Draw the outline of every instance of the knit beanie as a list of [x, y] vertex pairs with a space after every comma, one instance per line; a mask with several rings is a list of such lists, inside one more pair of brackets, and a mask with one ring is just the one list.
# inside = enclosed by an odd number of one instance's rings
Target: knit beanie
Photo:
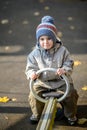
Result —
[[59, 41], [60, 43], [60, 40], [57, 36], [57, 29], [55, 25], [54, 24], [54, 18], [50, 16], [44, 16], [43, 18], [42, 16], [41, 22], [37, 27], [36, 32], [36, 36], [37, 42], [41, 36], [46, 35], [44, 36], [49, 36], [53, 41], [54, 42]]

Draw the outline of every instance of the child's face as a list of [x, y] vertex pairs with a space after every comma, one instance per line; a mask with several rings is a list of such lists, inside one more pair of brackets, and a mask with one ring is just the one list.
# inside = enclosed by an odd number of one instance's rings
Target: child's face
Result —
[[53, 46], [53, 41], [50, 37], [46, 36], [41, 36], [39, 39], [40, 46], [45, 49], [47, 49], [47, 50], [52, 48]]

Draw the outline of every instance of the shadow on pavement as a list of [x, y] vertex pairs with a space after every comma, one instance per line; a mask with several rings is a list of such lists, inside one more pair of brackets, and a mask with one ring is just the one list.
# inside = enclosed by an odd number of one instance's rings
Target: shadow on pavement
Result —
[[17, 114], [28, 113], [30, 111], [29, 107], [16, 107], [6, 106], [2, 107], [4, 106], [0, 106], [0, 113], [12, 113], [16, 114], [19, 113]]
[[[10, 114], [14, 115], [12, 116], [12, 120], [15, 122], [13, 124], [11, 120], [10, 119], [11, 124], [8, 126], [7, 126], [5, 130], [35, 130], [36, 126], [37, 125], [31, 125], [29, 122], [29, 118], [31, 115], [30, 108], [28, 107], [12, 107], [4, 106], [0, 106], [0, 113], [3, 114], [7, 114], [5, 115]], [[15, 118], [21, 115], [25, 115], [23, 117], [18, 120], [15, 121]], [[9, 117], [7, 121], [8, 123], [9, 125]], [[4, 130], [1, 126], [0, 128], [2, 128]]]
[[17, 122], [13, 125], [9, 126], [6, 130], [35, 130], [36, 129], [36, 125], [31, 125], [29, 122], [29, 116], [28, 115], [24, 117], [24, 118]]
[[[27, 115], [23, 118], [19, 120], [19, 121], [12, 125], [7, 128], [6, 130], [26, 130], [24, 129], [29, 130], [30, 129], [35, 130], [36, 126], [37, 125], [32, 125], [29, 123], [29, 119], [31, 112], [29, 112], [30, 110], [30, 108], [26, 107], [0, 107], [0, 113], [8, 113], [19, 114], [23, 114], [23, 113]], [[77, 115], [79, 119], [83, 118], [87, 118], [87, 111], [86, 113], [87, 109], [87, 105], [79, 105], [78, 108], [78, 113], [77, 111], [78, 114]], [[57, 126], [58, 125], [65, 126], [69, 126], [65, 118], [62, 119], [57, 121], [55, 121], [54, 125]], [[87, 121], [86, 123], [82, 125], [78, 125], [78, 124], [72, 127], [79, 127], [80, 128], [81, 127], [86, 128], [87, 126]]]

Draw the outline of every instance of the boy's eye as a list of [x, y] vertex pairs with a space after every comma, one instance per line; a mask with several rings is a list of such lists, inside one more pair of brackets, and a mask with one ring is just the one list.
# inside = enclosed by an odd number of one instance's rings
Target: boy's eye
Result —
[[43, 39], [45, 38], [40, 38], [41, 41], [45, 40]]
[[50, 36], [49, 38], [48, 36], [48, 40], [51, 40]]

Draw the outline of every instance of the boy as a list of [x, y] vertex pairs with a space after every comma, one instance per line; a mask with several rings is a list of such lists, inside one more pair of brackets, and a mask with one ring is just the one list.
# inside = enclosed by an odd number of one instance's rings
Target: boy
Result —
[[[57, 36], [57, 29], [55, 25], [54, 24], [54, 18], [50, 16], [45, 16], [41, 19], [41, 23], [38, 26], [36, 30], [36, 35], [37, 43], [35, 49], [28, 55], [27, 60], [26, 72], [25, 72], [27, 76], [27, 79], [32, 79], [34, 80], [38, 78], [39, 79], [41, 79], [47, 82], [51, 87], [56, 86], [58, 81], [54, 79], [57, 79], [57, 77], [63, 74], [67, 75], [69, 79], [70, 85], [70, 91], [66, 98], [62, 103], [62, 104], [64, 108], [64, 114], [68, 121], [70, 125], [74, 125], [76, 123], [77, 119], [76, 115], [77, 111], [77, 104], [78, 96], [77, 92], [74, 88], [73, 83], [71, 76], [71, 75], [73, 68], [73, 61], [70, 57], [69, 51], [63, 46], [60, 40]], [[31, 117], [30, 118], [31, 123], [38, 122], [44, 107], [44, 104], [38, 101], [37, 101], [30, 91], [29, 97], [29, 101], [32, 112], [33, 113]], [[53, 75], [50, 73], [44, 73], [38, 76], [36, 73], [36, 71], [43, 68], [48, 68], [46, 67], [52, 68], [56, 68], [57, 70], [56, 74], [54, 75]], [[34, 86], [34, 88], [37, 94], [41, 95], [41, 94], [47, 89], [39, 85]], [[37, 79], [36, 82], [38, 82]]]

